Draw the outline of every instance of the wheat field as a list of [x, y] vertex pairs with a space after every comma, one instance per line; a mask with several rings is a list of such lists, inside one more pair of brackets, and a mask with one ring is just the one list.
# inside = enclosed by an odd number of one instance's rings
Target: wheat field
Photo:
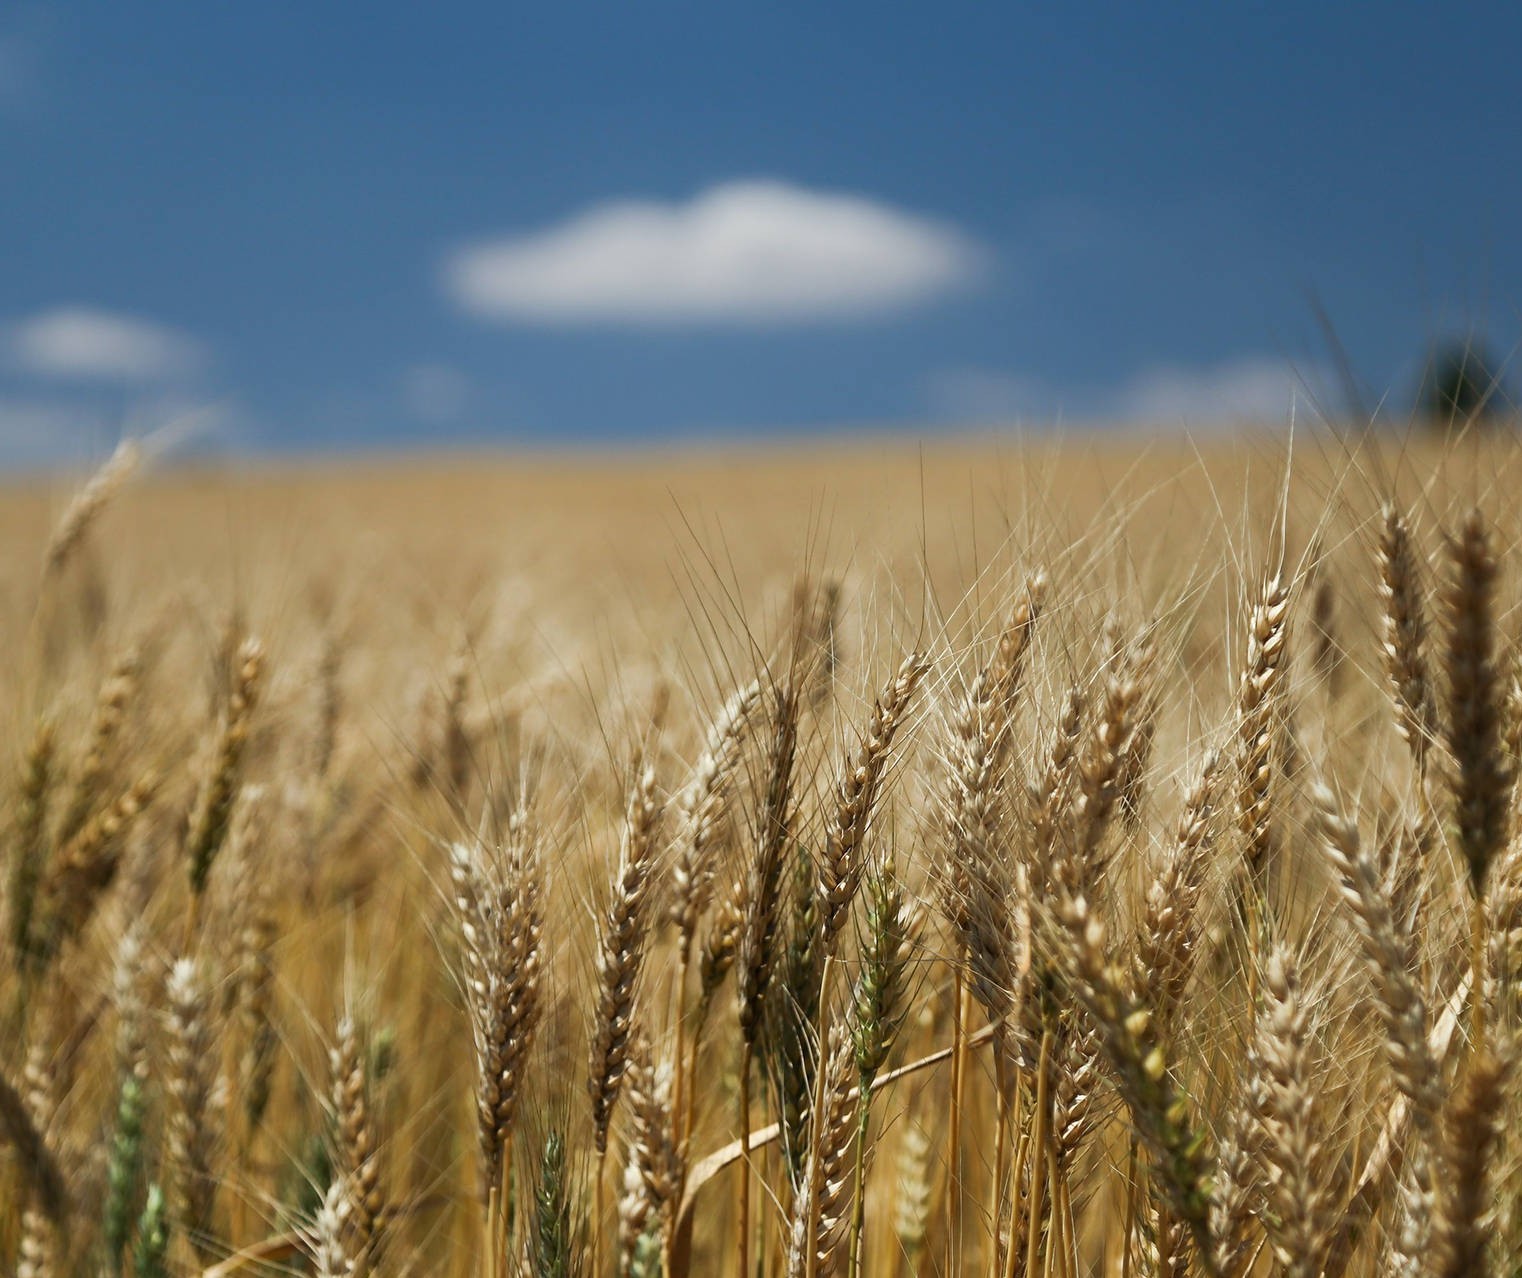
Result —
[[19, 1275], [900, 1276], [1477, 1275], [1522, 1273], [1522, 1150], [1512, 1137], [1522, 967], [1522, 665], [1518, 665], [1518, 448], [1508, 436], [1455, 440], [1226, 438], [909, 441], [615, 456], [423, 459], [229, 470], [155, 467], [128, 445], [88, 481], [19, 484], [0, 494], [4, 851], [0, 888], [0, 1266]]

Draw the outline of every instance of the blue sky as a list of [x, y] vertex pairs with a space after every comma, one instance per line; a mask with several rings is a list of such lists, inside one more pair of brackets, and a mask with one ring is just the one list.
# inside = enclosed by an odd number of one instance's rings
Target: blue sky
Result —
[[1331, 360], [1308, 298], [1321, 299], [1371, 397], [1407, 402], [1428, 340], [1479, 326], [1504, 356], [1521, 332], [1522, 117], [1515, 87], [1522, 15], [1499, 5], [956, 5], [393, 4], [22, 3], [0, 11], [0, 459], [82, 455], [131, 430], [192, 410], [234, 448], [319, 451], [464, 442], [603, 443], [891, 424], [921, 432], [964, 422], [1284, 416], [1296, 376], [1322, 386]]

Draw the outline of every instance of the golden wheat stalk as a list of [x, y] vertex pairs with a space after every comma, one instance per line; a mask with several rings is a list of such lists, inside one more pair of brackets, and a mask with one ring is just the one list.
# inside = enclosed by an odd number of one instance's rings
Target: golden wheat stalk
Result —
[[481, 1155], [481, 1197], [490, 1206], [510, 1189], [504, 1165], [523, 1088], [528, 1056], [542, 1013], [543, 952], [542, 874], [538, 831], [529, 813], [522, 806], [509, 817], [507, 839], [498, 857], [479, 840], [457, 843], [450, 848], [450, 871], [461, 941], [461, 978], [470, 1017], [476, 1059], [478, 1136]]
[[1387, 684], [1395, 707], [1397, 729], [1411, 752], [1419, 774], [1425, 775], [1429, 750], [1438, 735], [1437, 709], [1426, 654], [1427, 627], [1421, 555], [1406, 518], [1392, 503], [1384, 508], [1378, 555], [1379, 589], [1383, 605], [1381, 651]]
[[642, 759], [636, 763], [633, 783], [630, 789], [612, 895], [600, 929], [597, 974], [598, 996], [591, 1035], [589, 1090], [591, 1096], [594, 1146], [600, 1161], [606, 1155], [611, 1121], [627, 1064], [634, 1012], [648, 937], [647, 903], [652, 891], [663, 805], [657, 793], [655, 770]]
[[1245, 841], [1245, 860], [1249, 882], [1260, 900], [1266, 900], [1279, 846], [1274, 826], [1274, 795], [1276, 740], [1280, 716], [1279, 693], [1286, 665], [1286, 631], [1290, 594], [1282, 575], [1276, 572], [1266, 579], [1249, 612], [1246, 660], [1239, 687], [1237, 706], [1237, 820]]
[[61, 573], [106, 507], [137, 470], [142, 460], [142, 450], [138, 441], [128, 438], [121, 441], [111, 456], [79, 491], [65, 510], [54, 531], [45, 556], [46, 572], [51, 575]]
[[169, 1153], [175, 1215], [180, 1229], [205, 1264], [216, 1251], [213, 1214], [219, 1179], [215, 1166], [214, 1081], [216, 1066], [209, 994], [204, 971], [196, 960], [182, 957], [173, 964], [166, 985], [169, 1039], [169, 1068], [168, 1089], [173, 1102], [169, 1124]]
[[251, 728], [251, 720], [264, 678], [265, 651], [259, 639], [244, 639], [237, 653], [232, 687], [211, 763], [185, 837], [184, 855], [194, 900], [204, 893], [211, 866], [226, 837], [232, 813], [242, 784], [242, 763]]
[[380, 1178], [380, 1165], [369, 1094], [369, 1083], [358, 1030], [351, 1016], [341, 1018], [330, 1057], [332, 1104], [337, 1121], [340, 1162], [339, 1180], [344, 1184], [349, 1228], [348, 1263], [356, 1273], [369, 1271], [380, 1246], [385, 1207]]
[[867, 730], [854, 759], [848, 758], [835, 787], [836, 803], [819, 872], [819, 894], [823, 903], [821, 948], [826, 955], [833, 953], [861, 881], [868, 830], [891, 756], [894, 740], [915, 691], [931, 664], [926, 654], [916, 651], [907, 655], [874, 703]]

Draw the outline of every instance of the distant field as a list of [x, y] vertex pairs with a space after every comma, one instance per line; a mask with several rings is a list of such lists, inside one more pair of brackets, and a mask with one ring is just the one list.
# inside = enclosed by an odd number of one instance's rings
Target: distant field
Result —
[[30, 1274], [312, 1273], [605, 1275], [1470, 1274], [1522, 1264], [1514, 1094], [1522, 939], [1519, 744], [1517, 444], [1510, 438], [1362, 445], [1321, 434], [1225, 439], [909, 442], [567, 457], [443, 457], [232, 470], [146, 469], [84, 499], [62, 479], [0, 491], [4, 723], [4, 965], [0, 969], [0, 1264]]
[[[722, 560], [722, 576], [750, 593], [808, 567], [853, 575], [859, 583], [928, 569], [943, 604], [954, 600], [978, 580], [1049, 547], [1125, 542], [1136, 569], [1174, 575], [1180, 546], [1192, 560], [1204, 537], [1241, 543], [1266, 531], [1285, 481], [1285, 443], [1277, 438], [1136, 441], [1123, 435], [1054, 444], [974, 441], [919, 445], [896, 438], [771, 452], [764, 448], [574, 456], [415, 458], [150, 473], [114, 501], [107, 530], [112, 578], [135, 589], [197, 588], [208, 610], [241, 604], [283, 608], [286, 595], [336, 569], [356, 591], [368, 574], [384, 574], [392, 598], [421, 596], [443, 606], [442, 625], [489, 581], [529, 581], [549, 587], [537, 605], [574, 611], [583, 604], [613, 625], [686, 596], [688, 573], [704, 578], [703, 558]], [[1410, 502], [1503, 491], [1518, 451], [1506, 440], [1476, 443], [1444, 463], [1432, 443], [1397, 442], [1350, 457], [1339, 439], [1313, 434], [1295, 444], [1292, 522], [1307, 534], [1322, 521], [1329, 503], [1365, 514], [1387, 480]], [[19, 587], [73, 489], [62, 479], [0, 491], [0, 530], [14, 551], [5, 568]]]

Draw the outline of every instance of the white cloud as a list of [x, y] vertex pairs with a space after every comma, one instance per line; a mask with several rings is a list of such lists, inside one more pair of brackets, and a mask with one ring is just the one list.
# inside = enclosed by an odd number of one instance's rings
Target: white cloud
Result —
[[1318, 370], [1300, 370], [1286, 361], [1267, 356], [1249, 356], [1202, 368], [1164, 366], [1148, 370], [1128, 383], [1117, 397], [1111, 415], [1122, 419], [1163, 423], [1226, 423], [1241, 422], [1270, 423], [1287, 421], [1293, 405], [1308, 403], [1307, 385], [1313, 393], [1322, 380]]
[[1081, 386], [1065, 389], [1038, 375], [977, 368], [953, 368], [932, 373], [925, 383], [928, 409], [938, 421], [972, 423], [1058, 422], [1125, 423], [1177, 426], [1287, 423], [1292, 407], [1298, 404], [1313, 414], [1331, 380], [1324, 369], [1314, 366], [1302, 367], [1269, 355], [1249, 355], [1206, 366], [1162, 365], [1143, 370], [1112, 389]]
[[1007, 423], [1056, 416], [1060, 405], [1050, 385], [1037, 376], [971, 367], [938, 370], [927, 379], [926, 389], [929, 411], [937, 421], [973, 424]]
[[0, 468], [22, 467], [66, 461], [78, 462], [99, 453], [107, 433], [103, 415], [83, 405], [44, 399], [0, 396]]
[[421, 421], [431, 424], [443, 424], [457, 419], [465, 408], [470, 392], [469, 380], [459, 370], [441, 363], [422, 363], [407, 369], [402, 377], [402, 397], [408, 413]]
[[138, 439], [149, 457], [164, 457], [229, 439], [237, 422], [237, 404], [154, 396], [125, 408], [93, 402], [92, 397], [0, 395], [0, 470], [63, 465], [92, 465], [102, 460], [123, 436]]
[[976, 274], [983, 254], [954, 228], [861, 197], [816, 192], [779, 182], [757, 180], [718, 185], [683, 203], [624, 201], [601, 204], [546, 230], [485, 241], [456, 251], [445, 264], [444, 281], [448, 293], [468, 311], [486, 318], [524, 323], [654, 325], [744, 325], [863, 317], [909, 307], [962, 285]]
[[3, 333], [4, 348], [16, 369], [40, 376], [70, 380], [100, 380], [142, 382], [163, 381], [194, 373], [205, 361], [201, 345], [182, 333], [141, 318], [82, 306], [55, 308], [20, 321]]

